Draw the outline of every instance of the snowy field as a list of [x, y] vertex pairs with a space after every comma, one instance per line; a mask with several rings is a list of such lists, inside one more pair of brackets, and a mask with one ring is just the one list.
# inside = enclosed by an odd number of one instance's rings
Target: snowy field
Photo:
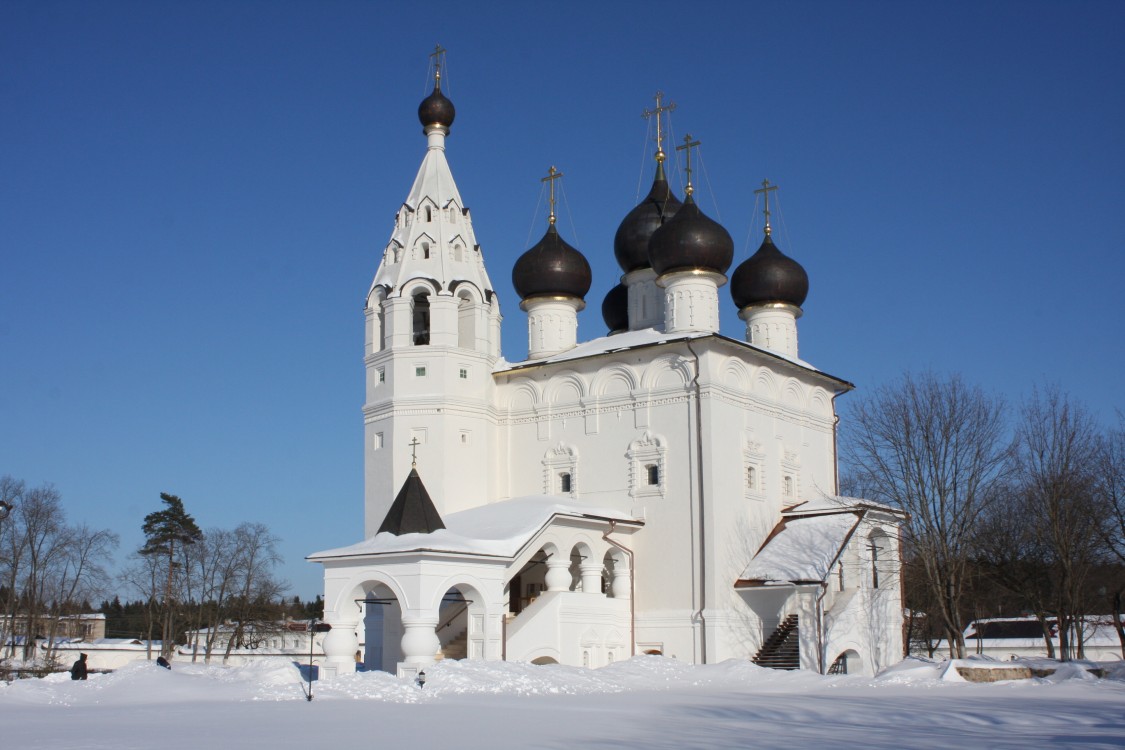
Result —
[[774, 672], [741, 661], [694, 668], [664, 657], [640, 657], [597, 670], [520, 664], [446, 661], [428, 669], [425, 690], [383, 673], [356, 674], [314, 687], [314, 701], [306, 702], [297, 669], [287, 663], [228, 669], [180, 663], [170, 672], [148, 662], [73, 683], [66, 674], [0, 686], [0, 747], [37, 749], [157, 748], [173, 750], [237, 748], [388, 748], [482, 750], [509, 748], [926, 748], [1125, 747], [1125, 669], [1116, 664], [1108, 679], [1096, 680], [1078, 667], [1062, 667], [1052, 678], [984, 685], [965, 683], [940, 665], [910, 660], [877, 678]]

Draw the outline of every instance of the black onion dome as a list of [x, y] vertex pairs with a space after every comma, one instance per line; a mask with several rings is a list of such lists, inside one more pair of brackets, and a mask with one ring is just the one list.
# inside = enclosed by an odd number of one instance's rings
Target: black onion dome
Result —
[[614, 240], [614, 254], [619, 265], [624, 273], [651, 266], [648, 253], [650, 240], [654, 232], [664, 223], [672, 218], [683, 204], [672, 192], [665, 178], [662, 166], [660, 164], [650, 192], [644, 200], [630, 211], [623, 220], [617, 230]]
[[602, 315], [608, 330], [611, 334], [628, 330], [629, 326], [628, 307], [628, 288], [622, 284], [618, 284], [608, 292], [602, 303]]
[[513, 285], [522, 299], [541, 296], [570, 296], [582, 299], [589, 290], [592, 282], [591, 268], [586, 258], [577, 250], [562, 239], [552, 223], [543, 238], [518, 259], [513, 269], [512, 278]]
[[440, 91], [440, 79], [435, 82], [434, 91], [420, 103], [418, 110], [419, 120], [424, 127], [434, 125], [450, 128], [455, 118], [455, 108], [452, 102]]
[[659, 276], [672, 271], [695, 269], [725, 273], [733, 259], [733, 241], [725, 228], [705, 215], [704, 215], [690, 195], [675, 215], [654, 232], [649, 244], [649, 257], [653, 268]]
[[738, 266], [731, 279], [731, 295], [739, 311], [750, 305], [774, 302], [785, 303], [800, 307], [806, 299], [809, 285], [807, 272], [798, 262], [783, 254], [767, 234], [757, 252]]

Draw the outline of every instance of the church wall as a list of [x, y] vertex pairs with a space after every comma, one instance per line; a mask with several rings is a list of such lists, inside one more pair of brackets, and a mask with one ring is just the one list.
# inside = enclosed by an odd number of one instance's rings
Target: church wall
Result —
[[[675, 344], [546, 365], [499, 375], [497, 397], [502, 416], [509, 496], [544, 493], [561, 494], [556, 477], [561, 470], [572, 474], [573, 496], [585, 502], [609, 506], [644, 518], [647, 525], [628, 542], [637, 554], [638, 643], [660, 637], [683, 658], [697, 659], [698, 633], [691, 624], [698, 604], [698, 504], [696, 483], [694, 354], [685, 344]], [[704, 433], [705, 512], [709, 627], [716, 633], [708, 642], [709, 659], [752, 655], [760, 640], [761, 624], [731, 586], [778, 521], [782, 506], [833, 488], [831, 397], [818, 382], [804, 382], [747, 360], [747, 351], [713, 341], [691, 344], [701, 358], [700, 388]], [[661, 476], [658, 487], [648, 486], [644, 466], [658, 464]], [[783, 498], [783, 477], [791, 476], [794, 498]], [[756, 468], [755, 487], [746, 487], [746, 471], [750, 463]], [[753, 637], [728, 638], [731, 631], [751, 632]]]

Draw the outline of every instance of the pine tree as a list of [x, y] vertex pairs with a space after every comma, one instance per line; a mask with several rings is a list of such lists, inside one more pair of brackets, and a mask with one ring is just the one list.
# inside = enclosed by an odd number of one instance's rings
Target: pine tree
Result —
[[170, 655], [174, 646], [175, 634], [173, 618], [173, 585], [175, 576], [177, 544], [182, 547], [198, 542], [203, 536], [193, 517], [184, 510], [183, 503], [179, 497], [162, 492], [160, 496], [166, 507], [162, 510], [152, 512], [146, 516], [142, 527], [146, 540], [144, 545], [139, 551], [141, 555], [158, 557], [167, 560], [167, 573], [165, 583], [163, 628], [161, 654], [166, 657]]

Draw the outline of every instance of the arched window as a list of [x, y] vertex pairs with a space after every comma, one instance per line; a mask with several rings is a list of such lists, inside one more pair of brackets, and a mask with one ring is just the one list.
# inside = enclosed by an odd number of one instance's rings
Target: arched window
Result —
[[572, 490], [572, 475], [568, 472], [564, 472], [559, 475], [560, 481], [560, 490], [562, 493], [569, 494]]
[[783, 482], [783, 492], [786, 497], [792, 497], [794, 493], [793, 480], [792, 476], [785, 476]]
[[660, 481], [660, 472], [659, 467], [655, 464], [650, 464], [645, 467], [647, 475], [647, 481], [648, 485], [653, 486], [659, 485]]
[[454, 248], [454, 260], [457, 262], [461, 262], [463, 259], [463, 249], [460, 244], [456, 244]]
[[757, 479], [755, 467], [751, 466], [747, 468], [747, 487], [752, 490], [757, 488]]
[[868, 549], [870, 553], [872, 588], [878, 589], [880, 586], [880, 554], [886, 550], [885, 541], [887, 537], [884, 533], [877, 529], [870, 534], [868, 541]]
[[425, 210], [425, 218], [426, 222], [432, 222], [432, 211], [431, 207], [427, 206]]
[[430, 259], [430, 246], [429, 242], [423, 242], [422, 247], [423, 259]]
[[413, 300], [412, 331], [414, 345], [428, 345], [430, 341], [430, 305], [428, 292], [423, 291], [414, 295]]

